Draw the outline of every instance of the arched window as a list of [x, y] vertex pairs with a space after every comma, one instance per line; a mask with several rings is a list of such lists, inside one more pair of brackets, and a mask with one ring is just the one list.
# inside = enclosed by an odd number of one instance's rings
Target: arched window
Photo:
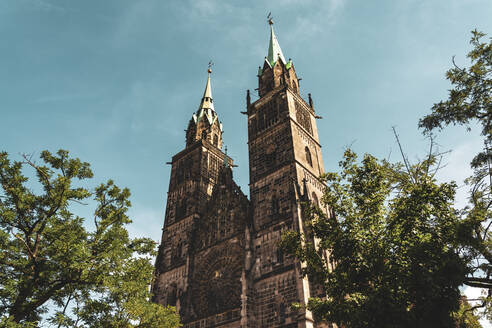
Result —
[[286, 315], [286, 306], [283, 301], [282, 303], [280, 303], [279, 307], [278, 320], [280, 324], [281, 324], [285, 323]]
[[311, 154], [309, 149], [306, 145], [305, 150], [306, 156], [306, 160], [311, 167], [313, 166]]
[[183, 250], [182, 243], [179, 243], [176, 248], [176, 256], [178, 260], [181, 259]]
[[187, 211], [187, 198], [185, 197], [176, 202], [176, 218], [181, 218], [185, 216]]
[[277, 248], [276, 255], [277, 259], [277, 263], [283, 263], [284, 257], [284, 256], [283, 252], [281, 248]]
[[217, 134], [214, 134], [213, 140], [213, 144], [214, 146], [218, 146], [218, 138]]
[[204, 130], [202, 132], [202, 139], [206, 140], [207, 138], [207, 132], [208, 131]]
[[176, 284], [173, 284], [167, 288], [167, 297], [166, 301], [167, 305], [174, 306], [176, 305], [177, 301], [177, 291]]
[[274, 196], [273, 194], [272, 199], [272, 214], [278, 214], [280, 209], [279, 206], [279, 201], [275, 194]]
[[314, 205], [318, 207], [320, 206], [319, 201], [317, 196], [313, 191], [312, 196], [312, 201]]

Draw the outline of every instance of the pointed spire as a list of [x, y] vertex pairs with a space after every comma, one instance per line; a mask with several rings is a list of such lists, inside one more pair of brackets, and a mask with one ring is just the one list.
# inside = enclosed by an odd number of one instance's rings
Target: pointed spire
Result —
[[283, 54], [277, 39], [274, 32], [273, 25], [273, 21], [270, 17], [268, 21], [269, 22], [270, 28], [270, 39], [268, 51], [268, 55], [266, 58], [267, 62], [269, 63], [272, 68], [277, 61], [279, 57], [283, 63], [286, 64], [286, 61]]
[[212, 72], [211, 68], [211, 64], [209, 64], [208, 73], [208, 77], [205, 90], [200, 104], [199, 110], [202, 109], [210, 109], [214, 110], [214, 106], [213, 101], [211, 87], [211, 81], [210, 76]]
[[[192, 118], [195, 124], [197, 124], [204, 119], [207, 119], [210, 125], [213, 125], [218, 118], [217, 113], [215, 112], [212, 94], [211, 87], [211, 72], [212, 74], [211, 66], [214, 64], [211, 62], [209, 62], [208, 69], [208, 76], [206, 85], [203, 96], [201, 100], [200, 104], [197, 110], [193, 115]], [[220, 131], [222, 131], [222, 124], [223, 123], [219, 122]]]

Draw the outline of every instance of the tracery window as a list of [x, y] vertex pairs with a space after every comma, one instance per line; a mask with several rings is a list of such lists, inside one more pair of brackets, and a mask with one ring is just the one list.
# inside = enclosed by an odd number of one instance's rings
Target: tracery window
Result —
[[187, 198], [185, 197], [180, 200], [176, 202], [176, 217], [179, 219], [185, 216], [187, 211]]
[[251, 119], [250, 131], [253, 133], [261, 132], [263, 130], [275, 124], [279, 121], [279, 110], [284, 108], [279, 106], [285, 106], [285, 104], [279, 102], [275, 99], [272, 100], [261, 107], [258, 111], [257, 117], [258, 119], [257, 124], [255, 119]]
[[266, 116], [265, 121], [265, 128], [267, 128], [272, 125], [276, 123], [278, 121], [278, 117], [277, 104], [275, 100], [272, 100], [272, 101], [265, 105], [262, 110], [263, 110]]
[[296, 112], [296, 119], [299, 124], [306, 130], [311, 134], [312, 134], [312, 130], [310, 114], [303, 108], [301, 106], [298, 102], [295, 102]]
[[220, 164], [219, 159], [215, 156], [209, 156], [209, 178], [215, 181], [217, 180]]
[[307, 163], [312, 167], [313, 166], [311, 154], [309, 149], [306, 145], [305, 150], [305, 154]]

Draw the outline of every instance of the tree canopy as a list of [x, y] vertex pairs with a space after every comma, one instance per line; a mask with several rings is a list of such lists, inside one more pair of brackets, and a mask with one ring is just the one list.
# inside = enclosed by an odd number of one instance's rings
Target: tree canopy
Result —
[[441, 101], [433, 106], [430, 114], [421, 119], [419, 125], [427, 134], [436, 129], [440, 130], [450, 124], [464, 125], [470, 130], [472, 121], [481, 126], [481, 134], [484, 139], [484, 150], [475, 155], [471, 163], [474, 173], [467, 181], [470, 187], [469, 200], [469, 205], [463, 210], [460, 234], [460, 239], [462, 256], [468, 257], [471, 262], [470, 268], [464, 282], [468, 286], [488, 289], [488, 295], [482, 297], [481, 307], [487, 308], [488, 317], [492, 320], [492, 241], [491, 237], [492, 215], [491, 209], [492, 201], [492, 173], [490, 164], [492, 160], [492, 154], [490, 150], [492, 143], [492, 38], [487, 42], [482, 41], [486, 35], [474, 29], [470, 43], [474, 47], [467, 55], [471, 62], [469, 67], [460, 67], [453, 61], [454, 67], [447, 71], [446, 77], [452, 84], [448, 99]]
[[[151, 261], [155, 248], [154, 241], [146, 238], [130, 238], [125, 226], [132, 221], [126, 214], [130, 205], [128, 189], [117, 187], [111, 179], [92, 190], [83, 186], [85, 180], [94, 177], [89, 164], [70, 157], [68, 151], [60, 150], [55, 154], [45, 151], [41, 153], [42, 164], [38, 164], [28, 156], [24, 156], [22, 161], [10, 161], [6, 152], [0, 154], [0, 325], [10, 327], [36, 327], [42, 318], [59, 327], [179, 327], [179, 318], [173, 307], [166, 308], [149, 301], [149, 290], [153, 269]], [[90, 220], [72, 212], [73, 203], [84, 204], [88, 201], [96, 204]], [[38, 185], [22, 173], [30, 168], [35, 174]]]
[[[455, 247], [455, 237], [459, 216], [453, 207], [456, 185], [452, 183], [437, 183], [432, 173], [433, 157], [417, 165], [410, 167], [411, 172], [406, 172], [401, 165], [386, 163], [366, 154], [359, 164], [355, 153], [348, 149], [340, 163], [341, 173], [327, 173], [322, 178], [328, 186], [321, 202], [329, 205], [336, 217], [329, 217], [322, 209], [310, 204], [304, 204], [308, 234], [303, 235], [293, 232], [284, 235], [282, 245], [287, 251], [306, 263], [305, 273], [315, 282], [323, 285], [328, 298], [311, 298], [308, 306], [318, 320], [326, 320], [347, 327], [451, 327], [454, 323], [453, 313], [459, 310], [460, 290], [467, 268], [465, 260], [460, 257]], [[329, 251], [329, 257], [324, 257], [324, 251]]]
[[[420, 120], [419, 126], [428, 132], [437, 129], [441, 130], [446, 126], [450, 124], [466, 125], [470, 130], [470, 123], [475, 122], [480, 124], [482, 128], [481, 134], [485, 139], [487, 145], [492, 144], [492, 39], [488, 42], [482, 42], [485, 34], [474, 29], [470, 43], [474, 47], [467, 55], [471, 62], [471, 66], [463, 68], [456, 65], [453, 56], [453, 67], [447, 71], [446, 78], [451, 82], [452, 87], [449, 91], [449, 96], [447, 100], [441, 101], [433, 105], [431, 113]], [[490, 155], [487, 146], [485, 150], [476, 155], [472, 162], [472, 167], [477, 168], [488, 163], [490, 159]]]

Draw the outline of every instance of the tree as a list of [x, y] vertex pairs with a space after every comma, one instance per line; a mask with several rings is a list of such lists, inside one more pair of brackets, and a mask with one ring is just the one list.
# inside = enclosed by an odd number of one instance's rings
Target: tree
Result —
[[473, 308], [464, 297], [461, 302], [459, 310], [453, 314], [456, 324], [456, 328], [480, 328], [482, 327], [478, 320], [477, 316], [473, 312]]
[[[152, 240], [145, 238], [130, 238], [124, 225], [131, 222], [126, 213], [130, 205], [128, 188], [120, 189], [110, 180], [91, 191], [82, 186], [84, 181], [93, 177], [89, 164], [76, 158], [70, 158], [67, 151], [61, 150], [54, 154], [44, 150], [41, 154], [42, 164], [38, 165], [29, 156], [23, 156], [24, 160], [11, 162], [5, 152], [0, 155], [0, 325], [10, 327], [36, 327], [43, 316], [51, 315], [46, 320], [59, 327], [179, 327], [179, 318], [173, 307], [165, 308], [149, 301], [149, 290], [153, 269], [150, 259], [154, 254], [155, 245]], [[73, 213], [73, 204], [83, 204], [92, 198], [96, 205], [91, 222]], [[22, 174], [28, 167], [35, 172], [39, 186]]]
[[[330, 206], [336, 217], [330, 217], [317, 207], [310, 204], [305, 204], [306, 235], [290, 232], [284, 235], [281, 245], [288, 253], [293, 254], [306, 264], [304, 271], [313, 281], [323, 285], [327, 298], [310, 298], [308, 306], [318, 320], [326, 320], [347, 328], [366, 327], [451, 327], [455, 325], [454, 312], [459, 311], [460, 299], [459, 285], [462, 285], [467, 268], [467, 261], [461, 257], [456, 248], [456, 238], [459, 214], [453, 207], [456, 185], [452, 183], [437, 183], [433, 175], [434, 156], [405, 170], [398, 164], [391, 164], [368, 155], [359, 163], [355, 154], [348, 149], [340, 163], [341, 173], [328, 173], [321, 178], [328, 184], [321, 203]], [[329, 252], [329, 260], [324, 255], [325, 251]]]
[[[307, 306], [317, 318], [337, 323], [345, 327], [479, 327], [474, 312], [478, 307], [486, 307], [489, 318], [491, 312], [492, 268], [490, 261], [492, 253], [491, 231], [492, 179], [490, 164], [492, 154], [488, 151], [492, 140], [492, 99], [491, 95], [492, 43], [482, 43], [483, 33], [473, 31], [471, 42], [474, 48], [468, 55], [473, 65], [466, 69], [456, 66], [448, 71], [447, 77], [453, 85], [448, 99], [433, 106], [432, 113], [421, 120], [420, 125], [428, 133], [452, 123], [468, 125], [474, 120], [481, 124], [486, 146], [473, 160], [471, 164], [475, 171], [473, 176], [467, 180], [471, 187], [470, 205], [460, 211], [453, 207], [456, 183], [438, 183], [435, 178], [436, 158], [430, 150], [427, 160], [412, 166], [404, 157], [405, 165], [391, 164], [368, 155], [359, 164], [354, 153], [348, 150], [340, 163], [341, 173], [329, 173], [319, 178], [328, 184], [322, 203], [331, 208], [332, 217], [312, 204], [305, 204], [306, 235], [290, 232], [284, 235], [281, 245], [288, 253], [293, 254], [306, 264], [302, 271], [324, 287], [327, 298], [311, 298]], [[471, 306], [460, 298], [459, 288], [461, 284], [488, 289], [488, 294], [481, 298], [480, 304]]]
[[[446, 76], [453, 86], [449, 91], [449, 98], [433, 105], [431, 113], [420, 120], [419, 127], [424, 128], [427, 133], [435, 129], [441, 130], [446, 126], [450, 124], [466, 125], [470, 130], [470, 123], [474, 121], [478, 122], [482, 127], [481, 133], [484, 138], [487, 145], [492, 144], [492, 38], [488, 44], [480, 40], [486, 35], [476, 30], [472, 31], [471, 44], [474, 48], [469, 52], [467, 56], [471, 61], [471, 66], [467, 68], [462, 68], [456, 65], [453, 56], [453, 65], [455, 66], [447, 71]], [[485, 150], [476, 155], [471, 164], [475, 168], [479, 168], [489, 163], [492, 155], [488, 151], [488, 146]]]
[[489, 318], [492, 319], [492, 242], [490, 229], [492, 225], [492, 214], [491, 210], [492, 200], [492, 172], [490, 166], [492, 159], [492, 154], [489, 150], [492, 143], [492, 38], [488, 43], [480, 41], [486, 34], [473, 30], [470, 43], [474, 48], [467, 54], [471, 62], [470, 67], [462, 68], [456, 65], [453, 58], [454, 67], [447, 71], [447, 78], [452, 84], [448, 99], [434, 105], [430, 114], [421, 119], [419, 125], [427, 134], [436, 129], [440, 130], [450, 124], [466, 125], [469, 130], [472, 122], [478, 123], [482, 127], [481, 134], [484, 139], [485, 149], [477, 154], [470, 163], [475, 172], [467, 181], [470, 187], [469, 206], [463, 210], [460, 231], [462, 250], [462, 255], [469, 258], [472, 264], [464, 282], [468, 286], [488, 289], [488, 294], [481, 301], [480, 307], [486, 308]]

